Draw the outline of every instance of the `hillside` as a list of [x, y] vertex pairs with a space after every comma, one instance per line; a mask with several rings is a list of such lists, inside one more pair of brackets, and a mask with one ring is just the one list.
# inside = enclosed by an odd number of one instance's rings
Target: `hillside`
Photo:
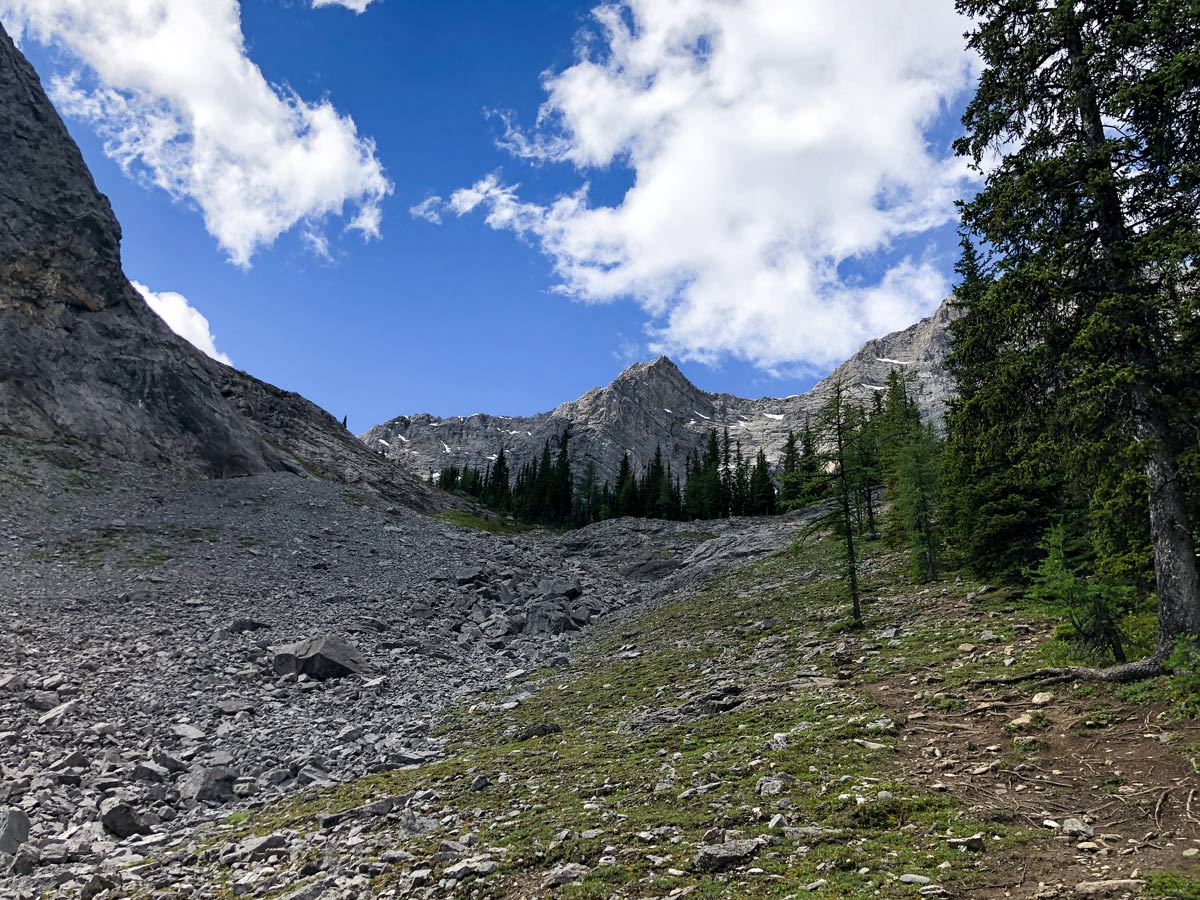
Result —
[[[40, 634], [38, 655], [18, 655], [18, 684], [5, 680], [0, 709], [27, 734], [25, 745], [0, 741], [0, 761], [32, 804], [33, 836], [9, 877], [14, 896], [166, 898], [555, 897], [589, 898], [962, 896], [976, 898], [1191, 897], [1200, 885], [1187, 875], [1200, 842], [1193, 769], [1200, 728], [1179, 714], [1167, 679], [1130, 686], [984, 687], [975, 678], [1026, 671], [1070, 652], [1048, 621], [1010, 592], [955, 580], [914, 588], [902, 577], [900, 558], [872, 544], [861, 567], [868, 600], [865, 630], [847, 632], [838, 545], [800, 520], [715, 523], [703, 532], [665, 523], [606, 522], [557, 539], [539, 533], [490, 539], [410, 514], [386, 514], [374, 500], [272, 479], [220, 483], [203, 492], [156, 483], [160, 501], [137, 509], [83, 485], [95, 513], [66, 519], [40, 549], [9, 541], [5, 563], [27, 573], [18, 615]], [[555, 572], [577, 581], [595, 624], [562, 634], [519, 632], [501, 641], [454, 624]], [[345, 635], [363, 654], [364, 674], [322, 681], [275, 674], [269, 646], [327, 629]], [[59, 580], [76, 584], [75, 617], [86, 616], [93, 639], [87, 654], [71, 652], [71, 631], [54, 618]], [[200, 600], [188, 599], [199, 559], [222, 580]], [[143, 657], [173, 660], [150, 681], [138, 655], [120, 662], [115, 648], [137, 644]], [[70, 710], [25, 712], [54, 683]], [[628, 566], [637, 557], [669, 563], [670, 579]], [[287, 548], [305, 534], [307, 574], [296, 571]], [[231, 519], [220, 511], [252, 500], [256, 515]], [[7, 500], [40, 491], [0, 479]], [[258, 559], [267, 567], [249, 581], [238, 559]], [[121, 604], [95, 603], [128, 578]], [[119, 511], [128, 518], [120, 528], [92, 531]], [[37, 476], [45, 487], [69, 473], [51, 468]], [[256, 631], [229, 624], [252, 613]], [[161, 576], [136, 588], [139, 571]], [[102, 723], [132, 724], [125, 736]], [[147, 569], [147, 540], [159, 556]], [[360, 554], [343, 556], [353, 535]]]

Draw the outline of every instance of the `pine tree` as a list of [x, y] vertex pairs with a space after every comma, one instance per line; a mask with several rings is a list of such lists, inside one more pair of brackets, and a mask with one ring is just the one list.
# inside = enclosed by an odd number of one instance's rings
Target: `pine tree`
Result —
[[614, 517], [637, 517], [641, 515], [640, 502], [640, 492], [636, 476], [627, 451], [622, 458], [617, 479], [617, 486], [614, 493]]
[[1031, 572], [1029, 596], [1051, 610], [1062, 614], [1071, 626], [1071, 635], [1077, 643], [1086, 649], [1108, 653], [1118, 663], [1126, 663], [1125, 647], [1128, 637], [1122, 625], [1122, 618], [1132, 607], [1132, 591], [1084, 574], [1087, 569], [1094, 569], [1094, 559], [1090, 553], [1087, 541], [1076, 536], [1069, 538], [1066, 525], [1060, 522], [1050, 529], [1040, 545], [1045, 557]]
[[[1179, 640], [1200, 638], [1200, 583], [1193, 537], [1195, 511], [1186, 480], [1187, 447], [1195, 443], [1179, 426], [1195, 420], [1195, 372], [1200, 241], [1197, 194], [1200, 178], [1200, 105], [1195, 87], [1200, 69], [1200, 18], [1194, 0], [1065, 0], [1043, 3], [958, 0], [956, 8], [974, 23], [968, 43], [986, 65], [976, 94], [964, 115], [965, 135], [955, 147], [987, 175], [983, 190], [963, 206], [963, 223], [993, 253], [992, 280], [968, 310], [967, 332], [983, 324], [995, 346], [978, 414], [987, 415], [1005, 394], [1033, 407], [1042, 455], [1053, 454], [1069, 478], [1092, 488], [1124, 471], [1135, 472], [1142, 485], [1159, 607], [1159, 646], [1149, 664], [1119, 674], [1132, 676], [1157, 670]], [[992, 418], [983, 436], [993, 440], [1013, 430]], [[997, 166], [989, 162], [996, 147], [1004, 154]]]
[[508, 511], [512, 504], [512, 499], [509, 468], [503, 445], [498, 450], [497, 457], [491, 468], [488, 492], [486, 500], [488, 506], [499, 511]]
[[917, 580], [932, 581], [937, 579], [939, 570], [940, 539], [937, 526], [937, 501], [940, 475], [939, 464], [939, 442], [931, 426], [917, 424], [905, 435], [896, 453], [890, 488], [893, 514], [910, 552], [910, 571]]
[[568, 425], [560, 436], [559, 449], [551, 473], [548, 487], [547, 516], [549, 523], [559, 526], [567, 525], [571, 520], [573, 508], [572, 494], [573, 488], [573, 479], [571, 471], [569, 453], [570, 429]]
[[850, 407], [851, 430], [856, 434], [852, 447], [853, 461], [852, 470], [854, 474], [853, 486], [859, 530], [874, 539], [877, 535], [875, 515], [875, 493], [882, 481], [878, 428], [874, 419], [869, 416], [862, 405]]
[[[640, 505], [646, 515], [653, 518], [666, 518], [667, 507], [663, 506], [663, 500], [666, 471], [662, 455], [661, 446], [656, 445], [654, 456], [650, 465], [646, 470]], [[669, 507], [669, 490], [667, 496]]]
[[600, 520], [602, 513], [601, 509], [603, 500], [596, 467], [594, 462], [589, 461], [583, 478], [576, 493], [575, 502], [575, 520], [578, 525], [587, 525]]
[[730, 515], [745, 515], [750, 514], [751, 497], [750, 492], [750, 481], [751, 473], [749, 465], [742, 453], [740, 439], [735, 443], [733, 472], [729, 487]]
[[853, 469], [855, 435], [852, 429], [852, 415], [844, 395], [844, 386], [840, 380], [835, 382], [830, 398], [819, 412], [819, 426], [828, 448], [827, 455], [837, 507], [832, 518], [835, 529], [844, 546], [846, 563], [846, 583], [852, 606], [852, 621], [857, 627], [862, 625], [862, 613], [858, 577], [858, 564], [853, 494], [856, 475]]
[[[778, 506], [785, 511], [804, 508], [824, 498], [828, 489], [828, 478], [823, 471], [811, 417], [807, 417], [798, 439], [794, 433], [789, 434], [788, 444], [785, 448], [784, 464], [780, 479], [781, 485], [778, 498]], [[794, 453], [794, 463], [789, 463], [789, 457]]]
[[816, 502], [824, 498], [828, 490], [825, 474], [822, 469], [822, 461], [818, 449], [816, 435], [810, 417], [806, 417], [804, 428], [801, 434], [801, 453], [798, 477], [800, 488], [799, 504], [803, 506]]
[[750, 479], [749, 491], [750, 497], [750, 507], [749, 511], [751, 515], [766, 516], [774, 515], [776, 511], [776, 490], [770, 468], [764, 451], [759, 449]]
[[786, 509], [790, 508], [798, 501], [801, 492], [798, 475], [800, 467], [800, 455], [797, 442], [797, 437], [794, 431], [789, 431], [781, 464], [779, 500], [781, 506]]

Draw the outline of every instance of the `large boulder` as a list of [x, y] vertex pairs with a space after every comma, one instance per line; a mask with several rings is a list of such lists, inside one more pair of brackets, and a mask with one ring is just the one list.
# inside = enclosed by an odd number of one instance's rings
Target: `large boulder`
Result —
[[119, 839], [127, 838], [137, 834], [145, 833], [147, 830], [136, 810], [128, 803], [121, 798], [113, 797], [102, 801], [100, 808], [100, 817], [101, 823], [105, 830]]
[[750, 840], [729, 840], [719, 843], [702, 846], [693, 863], [693, 869], [702, 872], [714, 872], [747, 862], [755, 856], [762, 847], [758, 839]]
[[178, 786], [181, 796], [187, 799], [205, 802], [223, 803], [231, 801], [235, 798], [234, 787], [238, 774], [235, 770], [223, 767], [210, 767], [193, 772], [181, 779]]
[[28, 839], [30, 831], [30, 820], [24, 811], [16, 808], [0, 809], [0, 853], [15, 855], [22, 844]]
[[549, 598], [565, 598], [571, 600], [575, 599], [582, 595], [583, 591], [578, 580], [562, 576], [549, 576], [538, 581], [537, 588], [538, 595]]
[[356, 647], [336, 635], [321, 635], [293, 644], [277, 648], [274, 660], [274, 669], [281, 674], [305, 675], [320, 680], [342, 677], [363, 672], [366, 668], [366, 664]]
[[531, 635], [557, 635], [574, 627], [566, 606], [561, 600], [537, 600], [527, 605], [525, 631]]

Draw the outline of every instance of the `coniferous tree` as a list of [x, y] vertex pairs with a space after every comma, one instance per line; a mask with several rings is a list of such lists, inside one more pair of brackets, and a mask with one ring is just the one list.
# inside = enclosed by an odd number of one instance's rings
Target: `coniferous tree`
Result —
[[1090, 568], [1094, 573], [1094, 558], [1088, 541], [1076, 535], [1069, 538], [1067, 524], [1060, 522], [1049, 529], [1041, 545], [1045, 557], [1031, 571], [1030, 597], [1041, 602], [1050, 610], [1062, 614], [1071, 627], [1071, 637], [1085, 649], [1107, 651], [1118, 664], [1127, 662], [1125, 648], [1128, 636], [1122, 624], [1122, 618], [1132, 605], [1132, 589], [1121, 587], [1086, 573]]
[[617, 486], [614, 493], [614, 517], [633, 517], [640, 516], [640, 492], [636, 476], [633, 470], [627, 451], [622, 458], [617, 479]]
[[721, 459], [718, 482], [718, 494], [717, 507], [712, 517], [725, 517], [731, 514], [735, 476], [733, 453], [733, 447], [728, 427], [723, 429], [723, 437], [721, 445]]
[[589, 461], [583, 478], [575, 495], [575, 522], [580, 525], [587, 525], [601, 520], [603, 499], [595, 463]]
[[800, 486], [800, 505], [807, 505], [820, 500], [828, 494], [828, 487], [811, 418], [806, 416], [804, 428], [801, 434], [800, 450], [801, 454], [798, 478]]
[[735, 460], [729, 489], [730, 505], [729, 514], [739, 516], [749, 514], [751, 505], [750, 484], [751, 470], [748, 462], [742, 453], [740, 439], [735, 444], [734, 456]]
[[551, 474], [551, 478], [548, 490], [548, 507], [547, 514], [550, 521], [557, 525], [567, 525], [571, 520], [573, 507], [572, 492], [574, 487], [570, 464], [569, 453], [570, 430], [568, 425], [560, 437], [559, 450]]
[[760, 449], [757, 455], [754, 467], [750, 477], [749, 484], [750, 507], [748, 511], [751, 515], [762, 516], [774, 515], [776, 511], [776, 491], [773, 477], [764, 451]]
[[909, 394], [911, 380], [893, 370], [889, 377], [882, 409], [877, 417], [878, 429], [882, 449], [880, 453], [882, 478], [891, 500], [888, 530], [888, 536], [893, 542], [906, 546], [910, 554], [910, 571], [917, 580], [937, 580], [942, 544], [938, 519], [941, 494], [941, 442], [931, 426], [922, 423], [920, 412]]
[[[964, 117], [966, 134], [955, 147], [987, 173], [984, 189], [962, 208], [964, 225], [990, 248], [992, 279], [968, 307], [963, 332], [986, 333], [993, 347], [971, 409], [985, 424], [972, 435], [993, 458], [1019, 448], [1018, 462], [1054, 460], [1074, 484], [1087, 490], [1093, 510], [1104, 504], [1098, 485], [1127, 482], [1122, 473], [1135, 473], [1152, 550], [1159, 611], [1159, 645], [1149, 664], [1120, 673], [1131, 676], [1157, 670], [1181, 638], [1194, 643], [1200, 634], [1200, 584], [1193, 533], [1196, 512], [1187, 481], [1189, 452], [1196, 440], [1179, 427], [1196, 419], [1195, 351], [1200, 328], [1197, 256], [1200, 252], [1200, 103], [1195, 86], [1200, 65], [1200, 17], [1192, 0], [1062, 0], [1040, 3], [958, 0], [957, 7], [974, 25], [968, 42], [985, 63], [978, 90]], [[1014, 405], [1005, 395], [1031, 408], [1018, 411], [1018, 423], [1038, 426], [1033, 444], [994, 414]], [[989, 162], [996, 147], [1004, 153], [998, 165]]]
[[835, 382], [830, 398], [819, 412], [819, 427], [825, 442], [833, 492], [837, 505], [832, 520], [845, 551], [847, 588], [851, 602], [853, 623], [858, 627], [862, 625], [862, 613], [858, 579], [858, 558], [853, 494], [856, 481], [854, 444], [856, 437], [853, 431], [853, 419], [849, 405], [845, 399], [843, 383], [839, 380]]
[[919, 580], [932, 581], [937, 579], [939, 571], [940, 539], [937, 524], [937, 500], [939, 484], [939, 442], [931, 426], [918, 424], [907, 435], [896, 456], [891, 495], [892, 509], [910, 552], [910, 571]]
[[1039, 541], [1064, 503], [1065, 481], [1060, 467], [1042, 451], [1041, 435], [1051, 430], [1050, 416], [1046, 407], [1023, 398], [1043, 388], [1017, 354], [1007, 353], [999, 337], [1003, 329], [1000, 310], [987, 299], [991, 277], [969, 236], [963, 236], [961, 257], [956, 267], [960, 280], [954, 298], [962, 314], [951, 323], [952, 349], [947, 362], [958, 389], [948, 408], [942, 486], [943, 529], [957, 559], [981, 577], [1017, 580], [1040, 557]]
[[780, 478], [779, 501], [781, 506], [786, 509], [796, 503], [800, 496], [800, 486], [798, 477], [800, 466], [800, 455], [795, 431], [789, 431], [780, 468]]
[[511, 493], [510, 474], [506, 455], [502, 445], [498, 451], [497, 457], [491, 468], [488, 494], [486, 499], [487, 505], [499, 511], [507, 511], [511, 506], [512, 497]]
[[878, 431], [875, 421], [862, 405], [850, 407], [851, 430], [856, 435], [852, 447], [853, 461], [852, 470], [854, 474], [853, 484], [859, 530], [872, 538], [877, 536], [875, 513], [875, 493], [882, 480]]
[[[664, 487], [666, 476], [666, 470], [663, 460], [661, 446], [656, 445], [654, 456], [645, 474], [644, 483], [641, 499], [641, 507], [645, 515], [655, 518], [666, 518], [667, 508], [662, 504]], [[669, 493], [667, 507], [669, 505]]]

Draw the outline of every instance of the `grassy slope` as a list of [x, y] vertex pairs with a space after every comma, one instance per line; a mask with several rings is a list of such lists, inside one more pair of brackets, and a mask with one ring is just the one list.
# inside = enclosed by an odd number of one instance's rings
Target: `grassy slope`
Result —
[[[785, 898], [823, 879], [822, 895], [841, 897], [914, 897], [920, 886], [899, 881], [903, 874], [922, 876], [958, 895], [976, 896], [1033, 835], [1026, 823], [1005, 815], [973, 817], [955, 796], [905, 778], [892, 725], [871, 691], [887, 679], [935, 684], [926, 701], [931, 711], [955, 707], [954, 688], [975, 672], [1018, 671], [1058, 651], [1014, 625], [1003, 594], [979, 608], [983, 620], [927, 616], [872, 644], [874, 633], [897, 621], [897, 604], [935, 608], [939, 599], [968, 589], [948, 584], [923, 592], [904, 585], [896, 559], [876, 549], [864, 565], [864, 594], [879, 601], [867, 604], [868, 628], [843, 647], [845, 605], [834, 541], [814, 539], [684, 596], [595, 626], [569, 671], [533, 673], [503, 696], [445, 717], [440, 728], [449, 743], [445, 761], [322, 790], [236, 818], [210, 837], [208, 858], [253, 834], [319, 834], [318, 817], [385, 797], [428, 791], [409, 806], [444, 825], [425, 837], [400, 837], [388, 819], [370, 820], [351, 846], [331, 837], [328, 853], [360, 857], [377, 893], [406, 895], [411, 870], [432, 867], [431, 885], [454, 860], [432, 861], [441, 841], [471, 833], [474, 853], [497, 864], [493, 875], [463, 881], [458, 892], [471, 897]], [[712, 828], [773, 838], [752, 860], [719, 874], [698, 871], [693, 859]], [[566, 861], [592, 868], [581, 882], [554, 890], [540, 886], [545, 872]], [[227, 886], [243, 872], [215, 862], [196, 881]], [[760, 778], [789, 775], [783, 794], [759, 796]], [[276, 896], [305, 883], [303, 878], [278, 876], [263, 896]], [[985, 852], [961, 850], [948, 841], [982, 832]], [[997, 649], [962, 649], [983, 630], [993, 630]], [[776, 813], [792, 828], [826, 827], [825, 835], [769, 827]], [[530, 726], [554, 724], [562, 732], [520, 740]], [[492, 783], [478, 792], [470, 785], [481, 774]]]

